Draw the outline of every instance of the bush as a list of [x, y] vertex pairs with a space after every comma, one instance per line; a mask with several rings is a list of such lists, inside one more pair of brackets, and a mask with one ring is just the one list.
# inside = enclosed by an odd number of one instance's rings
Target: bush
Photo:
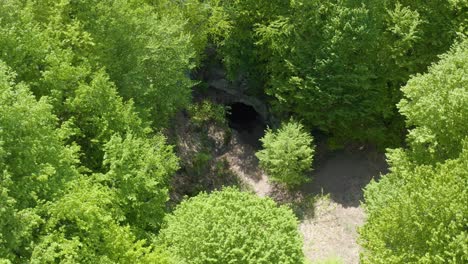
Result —
[[297, 228], [297, 219], [289, 208], [282, 206], [278, 207], [273, 200], [266, 198], [260, 198], [252, 194], [241, 192], [233, 188], [227, 188], [222, 191], [216, 191], [210, 194], [202, 193], [181, 203], [176, 209], [173, 214], [166, 217], [165, 226], [161, 231], [158, 242], [174, 254], [191, 263], [303, 263], [302, 241]]
[[468, 193], [468, 138], [466, 134], [468, 121], [467, 116], [468, 99], [466, 89], [467, 61], [467, 44], [466, 40], [457, 45], [442, 58], [440, 62], [430, 67], [427, 74], [414, 76], [402, 90], [406, 98], [398, 104], [401, 113], [407, 117], [407, 125], [410, 129], [407, 140], [410, 148], [392, 150], [387, 154], [392, 173], [386, 174], [379, 183], [373, 182], [365, 189], [365, 207], [368, 217], [367, 222], [361, 230], [361, 244], [365, 250], [361, 256], [362, 263], [468, 263], [467, 255], [468, 235], [466, 224]]
[[203, 101], [202, 103], [196, 104], [191, 105], [188, 110], [192, 121], [195, 125], [200, 127], [209, 122], [213, 122], [219, 125], [223, 126], [227, 126], [227, 122], [225, 117], [226, 115], [226, 111], [225, 107], [221, 105], [215, 104], [209, 101]]
[[366, 207], [368, 221], [360, 231], [361, 237], [361, 244], [365, 249], [361, 256], [362, 263], [467, 263], [466, 245], [468, 245], [468, 233], [466, 227], [466, 215], [468, 215], [468, 188], [468, 147], [465, 143], [465, 151], [457, 160], [449, 160], [435, 167], [426, 165], [414, 166], [405, 156], [403, 152], [395, 152], [391, 154], [392, 168], [392, 173], [388, 174], [379, 183], [373, 182], [365, 190]]
[[414, 76], [402, 90], [405, 97], [398, 105], [400, 112], [407, 118], [407, 125], [410, 129], [408, 140], [415, 158], [420, 162], [428, 163], [440, 161], [449, 158], [456, 158], [461, 151], [462, 146], [461, 142], [467, 139], [468, 123], [468, 78], [468, 39], [465, 39], [453, 47], [451, 51], [441, 57], [440, 61], [429, 68], [428, 73]]
[[174, 153], [172, 146], [167, 146], [165, 137], [161, 135], [157, 135], [152, 138], [140, 138], [129, 134], [124, 138], [115, 134], [105, 146], [104, 165], [108, 166], [109, 169], [106, 174], [96, 176], [103, 184], [110, 187], [114, 192], [117, 203], [125, 214], [125, 223], [130, 225], [135, 233], [140, 237], [151, 236], [153, 232], [159, 228], [164, 216], [167, 202], [169, 198], [168, 193], [170, 178], [179, 168], [179, 160]]
[[271, 177], [273, 181], [283, 183], [291, 187], [295, 186], [307, 181], [304, 173], [310, 169], [315, 150], [312, 145], [313, 139], [311, 135], [304, 131], [304, 127], [299, 123], [294, 121], [282, 124], [281, 128], [275, 132], [270, 129], [267, 130], [265, 136], [261, 140], [264, 149], [256, 153], [256, 155], [260, 161], [260, 165]]

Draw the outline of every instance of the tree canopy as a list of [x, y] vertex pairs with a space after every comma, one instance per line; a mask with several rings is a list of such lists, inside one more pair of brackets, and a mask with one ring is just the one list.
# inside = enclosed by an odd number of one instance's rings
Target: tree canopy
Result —
[[267, 130], [265, 136], [260, 139], [263, 145], [263, 149], [257, 152], [256, 155], [262, 168], [267, 171], [272, 180], [285, 184], [289, 187], [293, 187], [298, 185], [307, 181], [308, 179], [305, 173], [310, 171], [312, 164], [314, 151], [313, 140], [312, 136], [304, 130], [303, 125], [296, 121], [292, 120], [283, 124], [277, 131]]
[[426, 74], [414, 76], [402, 90], [406, 97], [398, 105], [402, 114], [407, 117], [408, 126], [412, 127], [408, 135], [409, 149], [397, 149], [390, 151], [388, 155], [391, 171], [378, 182], [371, 182], [365, 189], [365, 208], [369, 217], [367, 222], [361, 230], [361, 243], [365, 249], [361, 256], [364, 263], [462, 263], [467, 261], [466, 246], [468, 242], [466, 223], [468, 192], [468, 159], [467, 154], [468, 132], [468, 99], [466, 74], [468, 69], [468, 61], [466, 39], [453, 47], [451, 51], [441, 57], [440, 61], [432, 66]]
[[[360, 231], [362, 263], [463, 263], [468, 261], [466, 219], [467, 214], [468, 74], [468, 2], [460, 0], [288, 0], [113, 0], [0, 0], [0, 263], [303, 263], [302, 239], [298, 231], [298, 220], [287, 206], [279, 206], [274, 201], [232, 188], [215, 191], [209, 188], [194, 196], [183, 199], [177, 184], [184, 181], [172, 176], [187, 176], [193, 185], [211, 166], [220, 174], [229, 174], [229, 164], [219, 159], [231, 132], [227, 118], [231, 101], [258, 101], [264, 109], [255, 121], [270, 126], [261, 140], [264, 148], [256, 153], [260, 164], [272, 180], [294, 186], [302, 184], [316, 154], [342, 147], [369, 146], [387, 150], [390, 173], [366, 186], [364, 207], [369, 217]], [[172, 144], [183, 145], [181, 138], [195, 133], [193, 154], [178, 157]], [[218, 135], [215, 146], [204, 146], [206, 138], [199, 130]], [[311, 131], [326, 139], [316, 151]], [[212, 87], [208, 79], [212, 77], [229, 87]], [[180, 129], [180, 121], [194, 123]]]
[[158, 241], [176, 255], [190, 263], [301, 263], [305, 260], [302, 251], [302, 241], [297, 228], [297, 219], [289, 208], [282, 206], [278, 207], [274, 201], [268, 198], [260, 198], [252, 194], [241, 192], [233, 188], [227, 188], [221, 191], [215, 191], [210, 194], [202, 193], [181, 203], [172, 214], [167, 216]]

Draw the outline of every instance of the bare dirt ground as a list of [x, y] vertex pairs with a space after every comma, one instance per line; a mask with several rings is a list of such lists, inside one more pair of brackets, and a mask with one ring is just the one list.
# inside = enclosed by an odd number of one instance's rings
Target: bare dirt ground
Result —
[[[359, 263], [359, 247], [357, 243], [357, 228], [362, 225], [365, 219], [365, 214], [359, 203], [363, 198], [362, 188], [366, 186], [372, 178], [377, 178], [381, 172], [385, 173], [387, 167], [383, 155], [369, 149], [342, 150], [333, 152], [321, 151], [313, 165], [314, 171], [309, 174], [312, 180], [308, 183], [301, 186], [296, 191], [288, 191], [268, 181], [268, 177], [258, 166], [258, 161], [255, 155], [255, 148], [258, 144], [252, 144], [250, 135], [246, 135], [233, 130], [229, 142], [223, 142], [225, 136], [221, 129], [211, 128], [204, 132], [197, 132], [189, 126], [187, 118], [181, 115], [175, 133], [178, 137], [176, 149], [182, 160], [183, 168], [174, 179], [173, 186], [179, 186], [172, 193], [172, 200], [176, 203], [181, 200], [183, 195], [192, 196], [203, 190], [208, 191], [221, 188], [227, 185], [236, 185], [253, 192], [262, 197], [268, 196], [280, 203], [290, 205], [298, 216], [300, 220], [299, 229], [304, 238], [304, 254], [311, 263], [339, 263], [352, 264]], [[210, 153], [213, 159], [206, 166], [196, 170], [190, 169], [193, 165], [185, 162], [193, 160], [194, 156], [206, 150], [202, 142], [208, 140], [212, 146]], [[339, 260], [336, 262], [321, 262], [330, 259]]]
[[268, 195], [272, 192], [272, 185], [268, 181], [267, 175], [258, 167], [258, 160], [255, 156], [255, 151], [251, 145], [243, 143], [239, 138], [238, 134], [234, 131], [233, 135], [229, 144], [228, 151], [217, 159], [224, 159], [228, 162], [230, 170], [236, 174], [249, 188], [262, 198]]
[[359, 247], [357, 243], [357, 228], [363, 224], [365, 219], [364, 211], [360, 206], [360, 202], [363, 198], [362, 188], [369, 183], [372, 178], [376, 178], [386, 171], [386, 164], [383, 155], [368, 150], [360, 151], [343, 151], [332, 153], [320, 164], [312, 175], [313, 181], [301, 187], [301, 191], [312, 194], [327, 194], [330, 199], [318, 199], [315, 203], [313, 217], [304, 219], [300, 225], [300, 229], [304, 236], [304, 252], [309, 260], [316, 261], [331, 258], [338, 258], [347, 264], [359, 263]]
[[[330, 153], [317, 162], [315, 171], [310, 174], [312, 181], [302, 186], [293, 194], [285, 191], [270, 183], [266, 174], [258, 168], [258, 161], [254, 155], [255, 151], [249, 144], [243, 144], [234, 133], [228, 151], [218, 158], [225, 158], [234, 173], [259, 196], [269, 196], [280, 202], [286, 202], [313, 203], [309, 205], [300, 205], [302, 217], [299, 228], [304, 238], [304, 252], [307, 259], [313, 263], [329, 259], [341, 260], [342, 263], [351, 264], [359, 263], [359, 246], [357, 242], [357, 228], [363, 224], [365, 219], [364, 211], [360, 206], [360, 202], [363, 198], [362, 188], [369, 183], [372, 178], [377, 178], [380, 174], [385, 172], [387, 167], [383, 155], [371, 150], [365, 149], [354, 151], [341, 151]], [[303, 212], [309, 209], [313, 212]], [[308, 200], [307, 197], [314, 197]]]

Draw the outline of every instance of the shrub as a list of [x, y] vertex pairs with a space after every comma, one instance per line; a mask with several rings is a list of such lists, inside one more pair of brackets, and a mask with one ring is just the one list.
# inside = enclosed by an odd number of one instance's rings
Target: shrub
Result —
[[297, 228], [297, 219], [289, 208], [282, 206], [278, 207], [273, 200], [266, 198], [260, 198], [252, 194], [241, 192], [233, 188], [227, 188], [222, 191], [216, 191], [210, 194], [202, 193], [181, 203], [176, 209], [173, 214], [166, 217], [165, 226], [161, 231], [158, 243], [167, 247], [169, 251], [190, 263], [303, 263], [302, 241]]
[[468, 245], [468, 232], [466, 228], [466, 215], [468, 215], [468, 188], [468, 147], [465, 143], [465, 151], [457, 160], [450, 160], [436, 166], [422, 165], [415, 166], [405, 157], [403, 152], [395, 152], [391, 154], [392, 172], [384, 177], [379, 183], [373, 182], [366, 188], [365, 195], [368, 221], [360, 231], [361, 237], [361, 244], [365, 249], [361, 256], [362, 263], [467, 263], [466, 245]]
[[467, 138], [468, 124], [468, 94], [467, 90], [468, 82], [468, 39], [465, 39], [453, 47], [451, 51], [443, 55], [438, 63], [431, 66], [426, 74], [414, 76], [402, 90], [405, 97], [398, 105], [400, 112], [407, 118], [407, 125], [410, 129], [408, 140], [415, 157], [421, 162], [428, 163], [458, 156], [462, 147], [461, 142]]
[[226, 117], [226, 111], [225, 107], [221, 105], [215, 104], [209, 101], [203, 101], [203, 102], [196, 104], [191, 105], [188, 109], [193, 123], [197, 126], [201, 126], [200, 127], [209, 122], [213, 122], [219, 125], [223, 126], [227, 126]]
[[299, 123], [294, 121], [282, 124], [281, 128], [274, 132], [270, 129], [267, 130], [265, 136], [261, 140], [264, 149], [256, 153], [256, 155], [260, 161], [260, 165], [271, 177], [273, 181], [283, 183], [290, 187], [301, 184], [307, 180], [304, 173], [310, 169], [315, 150], [312, 145], [313, 139], [311, 135], [304, 131], [304, 127]]
[[361, 256], [362, 263], [468, 263], [467, 255], [468, 235], [466, 224], [468, 193], [468, 139], [466, 134], [468, 121], [467, 116], [468, 99], [466, 90], [467, 58], [467, 43], [465, 39], [443, 56], [440, 62], [430, 67], [427, 74], [414, 76], [402, 90], [406, 98], [398, 104], [401, 113], [407, 117], [407, 125], [410, 129], [407, 139], [409, 148], [392, 150], [387, 154], [392, 173], [386, 174], [379, 183], [373, 182], [365, 189], [365, 207], [368, 217], [367, 222], [361, 230], [361, 244], [365, 249]]
[[192, 161], [191, 172], [192, 173], [196, 175], [200, 175], [206, 173], [207, 173], [208, 170], [211, 162], [213, 158], [213, 156], [208, 152], [201, 151], [201, 152], [196, 153]]
[[172, 147], [167, 145], [165, 137], [161, 135], [157, 135], [152, 138], [142, 138], [136, 137], [128, 133], [125, 139], [115, 134], [105, 146], [104, 165], [108, 166], [109, 169], [106, 174], [96, 176], [97, 179], [107, 186], [114, 192], [117, 203], [125, 214], [125, 222], [131, 226], [133, 231], [140, 237], [152, 236], [150, 234], [159, 228], [164, 216], [167, 202], [169, 198], [168, 191], [170, 178], [179, 168], [179, 161], [173, 151]]

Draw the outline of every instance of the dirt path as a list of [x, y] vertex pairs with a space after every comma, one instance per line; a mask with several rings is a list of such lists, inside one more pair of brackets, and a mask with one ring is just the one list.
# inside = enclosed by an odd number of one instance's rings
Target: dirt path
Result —
[[332, 259], [338, 259], [345, 263], [359, 263], [359, 247], [356, 242], [357, 236], [356, 228], [363, 224], [364, 218], [364, 214], [362, 209], [358, 207], [344, 208], [343, 206], [323, 197], [314, 205], [315, 214], [313, 218], [304, 219], [300, 224], [299, 228], [304, 237], [304, 252], [308, 260], [315, 261], [322, 261]]
[[217, 159], [226, 159], [229, 165], [231, 171], [235, 173], [240, 179], [242, 181], [260, 197], [264, 197], [271, 193], [272, 187], [268, 180], [267, 176], [258, 166], [258, 160], [255, 156], [255, 150], [248, 144], [242, 143], [235, 131], [229, 145], [229, 150]]
[[[378, 177], [379, 173], [386, 171], [386, 164], [382, 155], [372, 151], [364, 150], [360, 151], [350, 152], [343, 151], [332, 153], [319, 162], [315, 171], [311, 175], [313, 181], [300, 187], [299, 193], [302, 197], [313, 196], [322, 198], [314, 199], [313, 214], [302, 219], [299, 228], [304, 237], [304, 252], [307, 259], [314, 263], [320, 263], [320, 261], [334, 259], [346, 264], [352, 264], [359, 263], [359, 247], [357, 243], [357, 228], [364, 223], [365, 217], [363, 210], [360, 206], [360, 200], [362, 200], [362, 188], [374, 177]], [[270, 196], [277, 200], [283, 194], [277, 194], [278, 190], [268, 182], [268, 178], [258, 167], [258, 161], [254, 155], [255, 151], [250, 145], [244, 144], [234, 135], [228, 151], [218, 158], [225, 158], [229, 164], [231, 170], [260, 197]]]

